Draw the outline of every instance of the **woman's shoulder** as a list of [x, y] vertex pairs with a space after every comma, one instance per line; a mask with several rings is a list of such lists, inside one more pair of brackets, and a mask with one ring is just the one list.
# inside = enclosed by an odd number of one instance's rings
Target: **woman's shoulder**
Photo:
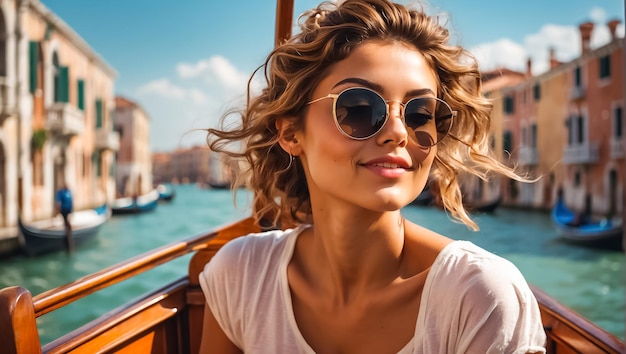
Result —
[[206, 266], [208, 268], [229, 268], [234, 265], [253, 264], [264, 260], [271, 259], [282, 252], [289, 243], [289, 241], [298, 235], [306, 226], [302, 225], [293, 229], [281, 230], [273, 230], [250, 234], [236, 238], [228, 242], [220, 249]]
[[486, 250], [468, 241], [453, 241], [443, 249], [433, 265], [433, 286], [442, 285], [447, 288], [456, 287], [456, 292], [480, 296], [499, 297], [503, 298], [512, 297], [522, 300], [531, 295], [530, 289], [520, 270], [510, 261], [500, 256]]

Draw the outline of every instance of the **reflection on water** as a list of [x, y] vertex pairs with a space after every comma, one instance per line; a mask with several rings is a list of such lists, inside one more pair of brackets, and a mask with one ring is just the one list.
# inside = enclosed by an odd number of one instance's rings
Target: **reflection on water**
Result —
[[[582, 248], [559, 241], [547, 214], [500, 209], [493, 215], [479, 215], [474, 218], [481, 228], [481, 232], [472, 232], [462, 225], [451, 222], [447, 214], [435, 209], [408, 206], [403, 212], [406, 218], [453, 238], [470, 240], [478, 245], [510, 260], [519, 267], [527, 280], [607, 330], [624, 339], [624, 289], [626, 269], [624, 255], [620, 253]], [[231, 192], [201, 190], [192, 185], [178, 187], [175, 200], [170, 204], [161, 204], [154, 212], [142, 215], [114, 217], [104, 225], [98, 236], [69, 257], [66, 253], [47, 254], [37, 258], [18, 256], [0, 262], [0, 287], [18, 285], [26, 287], [35, 295], [163, 245], [192, 236], [211, 228], [247, 215], [247, 194], [238, 193], [238, 209], [233, 208]], [[38, 319], [41, 341], [45, 343], [69, 331], [106, 312], [186, 274], [189, 255], [173, 262], [158, 267], [138, 277], [113, 286]]]

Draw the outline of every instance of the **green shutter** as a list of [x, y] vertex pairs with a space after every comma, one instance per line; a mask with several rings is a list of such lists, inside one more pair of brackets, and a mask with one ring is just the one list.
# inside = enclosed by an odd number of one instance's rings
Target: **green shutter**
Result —
[[96, 128], [101, 128], [102, 126], [103, 115], [102, 108], [103, 108], [102, 101], [101, 99], [96, 99], [95, 105], [96, 105], [95, 109], [96, 113]]
[[37, 72], [37, 67], [39, 55], [39, 43], [35, 41], [29, 41], [29, 70], [30, 68], [29, 85], [30, 93], [34, 93], [37, 88], [38, 81]]
[[58, 102], [69, 103], [69, 68], [66, 66], [62, 66], [58, 68], [58, 73], [55, 79], [55, 101]]
[[79, 109], [84, 111], [85, 106], [84, 103], [84, 80], [80, 79], [77, 82], [77, 95], [78, 100], [77, 105]]
[[60, 98], [61, 102], [68, 103], [69, 101], [69, 68], [66, 66], [60, 68], [60, 87], [61, 89], [60, 94]]

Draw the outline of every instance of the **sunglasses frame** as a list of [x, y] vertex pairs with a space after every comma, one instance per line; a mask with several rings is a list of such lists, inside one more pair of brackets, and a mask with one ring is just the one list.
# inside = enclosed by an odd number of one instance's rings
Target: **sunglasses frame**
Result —
[[[407, 129], [414, 132], [417, 130], [407, 126], [405, 113], [407, 104], [414, 100], [425, 99], [433, 99], [441, 104], [444, 104], [450, 112], [450, 118], [451, 122], [442, 138], [437, 140], [434, 144], [428, 145], [422, 145], [415, 138], [417, 144], [424, 147], [431, 147], [436, 145], [448, 135], [453, 123], [453, 121], [458, 112], [452, 109], [447, 102], [437, 97], [416, 97], [409, 99], [406, 103], [394, 100], [386, 100], [377, 92], [366, 87], [350, 87], [336, 94], [331, 93], [325, 96], [310, 101], [306, 104], [309, 105], [329, 98], [333, 98], [333, 116], [336, 127], [343, 135], [351, 139], [360, 141], [371, 138], [380, 132], [388, 122], [390, 115], [390, 107], [389, 103], [396, 102], [402, 106], [402, 119], [404, 124]], [[386, 111], [385, 119], [380, 128], [370, 135], [361, 138], [352, 136], [345, 132], [340, 126], [337, 116], [337, 101], [340, 96], [350, 90], [365, 90], [374, 94], [384, 102]], [[437, 124], [437, 117], [435, 117], [435, 124]]]

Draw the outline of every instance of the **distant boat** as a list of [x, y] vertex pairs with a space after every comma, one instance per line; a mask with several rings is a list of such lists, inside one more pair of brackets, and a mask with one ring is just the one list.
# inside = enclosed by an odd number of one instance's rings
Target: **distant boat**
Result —
[[556, 204], [551, 213], [552, 220], [559, 234], [565, 239], [574, 243], [585, 246], [612, 249], [621, 251], [623, 248], [622, 242], [623, 224], [620, 222], [613, 222], [610, 220], [602, 220], [598, 221], [588, 220], [579, 221], [576, 213], [566, 207], [563, 201], [559, 199]]
[[[24, 249], [29, 256], [35, 256], [43, 254], [67, 249], [67, 240], [63, 220], [60, 215], [52, 218], [38, 221], [26, 224], [18, 217], [18, 224], [22, 239]], [[100, 228], [110, 216], [110, 209], [105, 205], [98, 208], [74, 212], [70, 214], [70, 222], [72, 226], [72, 236], [75, 248], [80, 246], [97, 235]]]
[[208, 184], [209, 188], [212, 189], [228, 189], [232, 186], [231, 185], [229, 181], [209, 181]]
[[157, 190], [159, 194], [158, 200], [168, 201], [172, 201], [175, 196], [175, 191], [174, 187], [170, 184], [170, 185], [163, 184], [159, 184], [157, 187]]
[[154, 210], [158, 206], [159, 192], [155, 189], [148, 193], [135, 198], [131, 197], [120, 198], [115, 200], [111, 207], [113, 215], [133, 214], [145, 212]]
[[464, 206], [469, 212], [488, 213], [493, 213], [500, 205], [502, 200], [501, 195], [491, 200], [485, 201], [472, 201], [464, 202]]
[[433, 204], [434, 202], [434, 197], [432, 193], [428, 187], [426, 187], [411, 203], [411, 205], [422, 206], [428, 206]]

